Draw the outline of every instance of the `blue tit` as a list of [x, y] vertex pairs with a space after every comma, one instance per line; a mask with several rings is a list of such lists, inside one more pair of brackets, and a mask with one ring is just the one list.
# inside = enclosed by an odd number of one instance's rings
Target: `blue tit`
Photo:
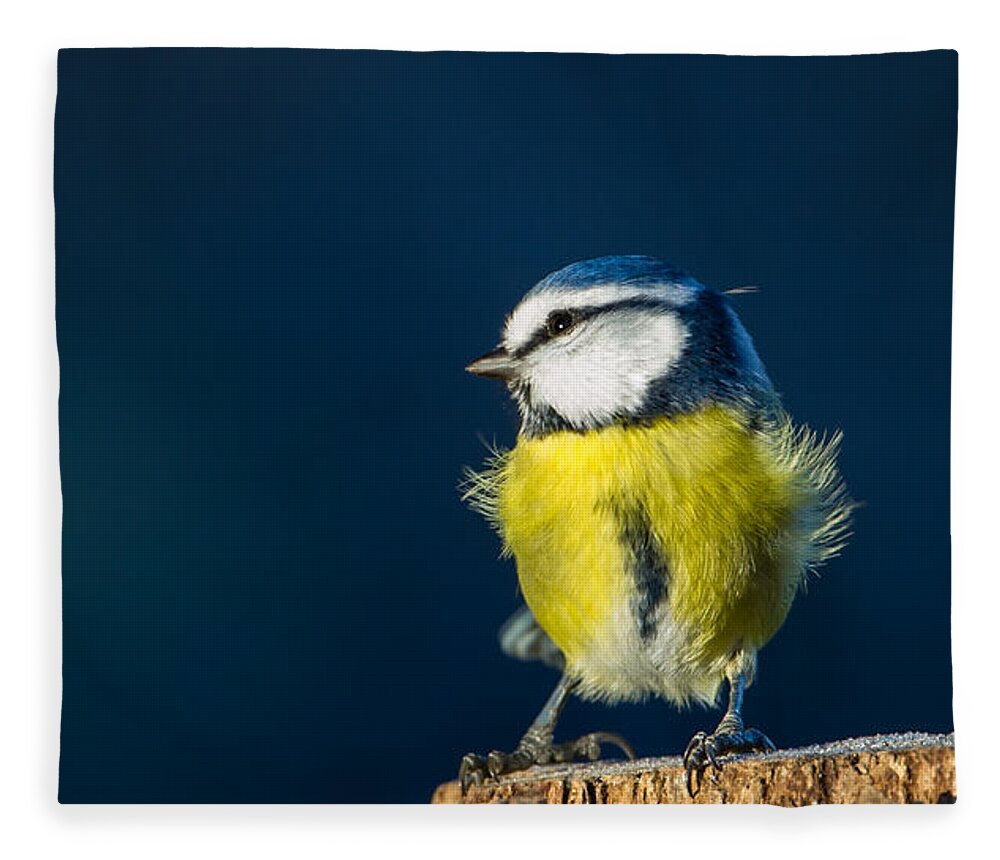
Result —
[[514, 751], [464, 756], [459, 770], [463, 786], [539, 764], [599, 757], [602, 743], [616, 744], [631, 757], [631, 747], [619, 736], [600, 732], [556, 745], [554, 726], [569, 695], [610, 703], [659, 696], [675, 704], [715, 702], [724, 680], [729, 687], [728, 708], [715, 731], [695, 734], [683, 755], [690, 791], [696, 774], [728, 753], [774, 750], [765, 734], [743, 724], [743, 692], [754, 680], [758, 652], [779, 629], [809, 572], [838, 552], [846, 541], [852, 507], [835, 463], [840, 434], [824, 440], [789, 419], [750, 338], [725, 294], [707, 288], [678, 266], [646, 256], [611, 256], [575, 263], [547, 276], [528, 292], [506, 320], [500, 346], [467, 366], [471, 373], [504, 381], [518, 407], [522, 423], [514, 449], [495, 452], [483, 470], [469, 473], [465, 496], [499, 532], [505, 552], [514, 557], [525, 606], [501, 630], [501, 648], [514, 657], [543, 660], [562, 669], [561, 681]]

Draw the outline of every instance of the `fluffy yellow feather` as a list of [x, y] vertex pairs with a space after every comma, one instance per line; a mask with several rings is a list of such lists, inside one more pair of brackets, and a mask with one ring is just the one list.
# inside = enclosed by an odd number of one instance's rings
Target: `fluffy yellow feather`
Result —
[[[499, 529], [506, 552], [514, 556], [523, 596], [539, 623], [565, 655], [568, 672], [580, 679], [582, 695], [611, 701], [658, 693], [677, 702], [714, 699], [725, 665], [737, 652], [756, 653], [779, 629], [808, 570], [841, 549], [851, 509], [834, 463], [840, 436], [824, 441], [784, 417], [759, 427], [735, 409], [712, 405], [699, 411], [628, 426], [614, 425], [585, 432], [560, 431], [533, 438], [521, 436], [512, 451], [496, 452], [484, 471], [471, 474], [465, 497]], [[637, 595], [621, 535], [621, 510], [639, 510], [666, 563], [664, 597], [654, 639], [640, 642], [633, 619]]]

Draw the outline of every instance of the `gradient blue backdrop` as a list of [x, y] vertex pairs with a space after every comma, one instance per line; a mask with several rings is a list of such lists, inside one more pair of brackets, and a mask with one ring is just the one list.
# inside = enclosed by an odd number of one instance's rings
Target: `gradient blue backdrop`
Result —
[[[851, 545], [796, 604], [785, 627], [762, 654], [760, 680], [748, 696], [747, 717], [783, 746], [887, 730], [952, 728], [949, 635], [949, 346], [957, 55], [947, 52], [836, 58], [171, 50], [62, 50], [56, 120], [57, 300], [64, 525], [64, 693], [60, 793], [61, 801], [425, 801], [466, 751], [512, 747], [556, 680], [546, 668], [508, 662], [495, 647], [495, 630], [517, 604], [512, 562], [498, 559], [498, 541], [455, 493], [462, 466], [483, 460], [482, 437], [512, 444], [517, 419], [500, 386], [464, 374], [465, 362], [493, 346], [505, 313], [537, 278], [577, 258], [636, 252], [671, 258], [714, 287], [761, 286], [737, 305], [775, 382], [798, 420], [845, 431], [842, 468], [861, 509]], [[674, 753], [718, 715], [655, 703], [611, 709], [572, 703], [561, 727], [566, 736], [597, 728], [624, 732], [641, 754]]]

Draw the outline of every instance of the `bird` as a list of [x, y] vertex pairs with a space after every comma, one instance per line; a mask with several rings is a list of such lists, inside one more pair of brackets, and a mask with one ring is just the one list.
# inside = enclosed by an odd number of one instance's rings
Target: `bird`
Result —
[[617, 746], [629, 759], [635, 756], [626, 739], [608, 731], [556, 744], [555, 725], [570, 696], [611, 705], [657, 697], [675, 706], [715, 704], [728, 684], [726, 708], [715, 730], [695, 733], [682, 755], [688, 791], [695, 794], [705, 768], [732, 754], [774, 751], [776, 745], [761, 731], [743, 723], [744, 692], [755, 680], [759, 652], [784, 623], [795, 598], [813, 571], [844, 549], [854, 508], [837, 464], [842, 434], [820, 435], [791, 419], [733, 305], [732, 294], [707, 287], [674, 263], [644, 255], [612, 255], [573, 263], [547, 275], [527, 292], [505, 320], [499, 346], [466, 366], [473, 375], [503, 381], [518, 409], [520, 424], [514, 447], [491, 450], [482, 468], [466, 470], [462, 497], [497, 530], [504, 554], [514, 558], [523, 605], [500, 630], [500, 648], [510, 657], [543, 662], [560, 670], [560, 681], [513, 751], [465, 754], [458, 769], [462, 789], [537, 765], [598, 759], [604, 745]]

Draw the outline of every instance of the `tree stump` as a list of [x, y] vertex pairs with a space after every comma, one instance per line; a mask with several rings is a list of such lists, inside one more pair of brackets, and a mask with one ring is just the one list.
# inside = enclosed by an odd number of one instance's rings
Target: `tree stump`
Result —
[[600, 761], [595, 763], [538, 767], [470, 788], [464, 797], [457, 782], [442, 784], [434, 793], [432, 803], [631, 804], [688, 803], [747, 803], [794, 807], [825, 803], [954, 803], [956, 798], [954, 735], [909, 732], [845, 740], [767, 754], [726, 757], [721, 772], [708, 767], [702, 775], [693, 798], [688, 792], [681, 757], [646, 758], [634, 761]]

